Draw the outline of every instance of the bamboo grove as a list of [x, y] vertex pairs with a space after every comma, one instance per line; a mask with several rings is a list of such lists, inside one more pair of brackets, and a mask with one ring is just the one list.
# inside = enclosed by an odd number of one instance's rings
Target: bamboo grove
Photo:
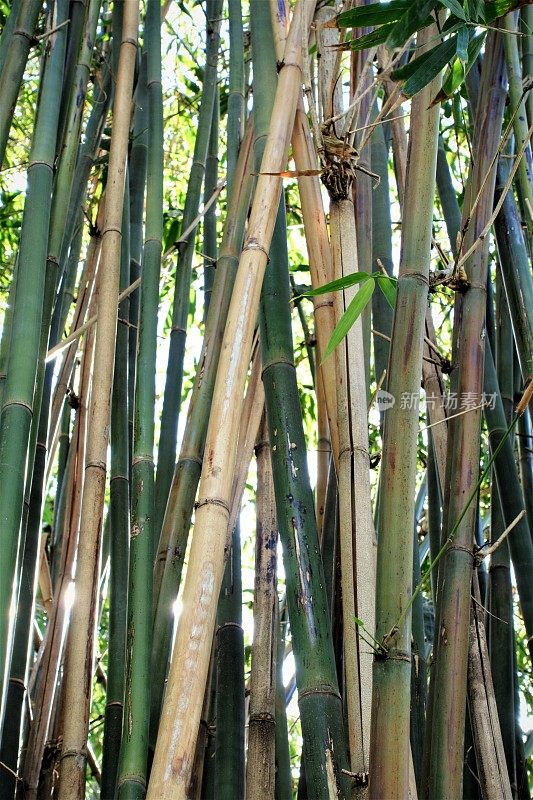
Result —
[[379, 800], [527, 800], [533, 787], [533, 157], [533, 6], [511, 0], [289, 0], [0, 0], [0, 800], [177, 800], [330, 800], [340, 798]]

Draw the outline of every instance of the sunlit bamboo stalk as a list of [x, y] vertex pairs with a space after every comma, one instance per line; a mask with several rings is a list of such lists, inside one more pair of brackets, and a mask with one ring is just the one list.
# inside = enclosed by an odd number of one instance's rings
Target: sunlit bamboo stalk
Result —
[[67, 672], [65, 678], [65, 703], [74, 711], [65, 718], [59, 793], [60, 800], [82, 798], [84, 789], [84, 749], [86, 742], [91, 689], [93, 640], [96, 606], [94, 579], [99, 565], [99, 546], [105, 485], [109, 421], [117, 318], [122, 210], [137, 44], [139, 5], [134, 1], [125, 4], [122, 35], [115, 98], [106, 197], [106, 208], [102, 242], [102, 257], [107, 267], [100, 279], [98, 302], [99, 323], [96, 334], [94, 371], [99, 376], [91, 391], [87, 445], [87, 454], [80, 523], [80, 542], [76, 572], [76, 594], [72, 612], [71, 631], [67, 647]]
[[[166, 696], [147, 797], [153, 800], [168, 797], [184, 797], [191, 769], [206, 678], [216, 610], [215, 606], [222, 579], [224, 546], [228, 522], [231, 481], [235, 464], [236, 434], [243, 391], [252, 343], [252, 336], [281, 187], [281, 178], [276, 175], [259, 175], [244, 251], [241, 258], [222, 347], [206, 445], [206, 458], [200, 487], [194, 534], [183, 598], [183, 611], [179, 622]], [[285, 166], [300, 86], [301, 66], [301, 38], [309, 23], [308, 17], [315, 3], [300, 4], [296, 6], [285, 55], [285, 61], [279, 75], [276, 99], [261, 172], [280, 173]], [[183, 680], [189, 688], [186, 697], [182, 692]], [[170, 789], [168, 782], [171, 777], [174, 785]], [[191, 643], [195, 654], [192, 658]]]

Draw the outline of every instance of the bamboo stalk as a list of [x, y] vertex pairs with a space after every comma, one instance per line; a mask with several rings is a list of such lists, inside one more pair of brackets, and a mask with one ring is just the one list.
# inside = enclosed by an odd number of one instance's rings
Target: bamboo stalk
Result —
[[87, 422], [87, 408], [94, 343], [94, 338], [91, 334], [87, 339], [82, 360], [79, 391], [81, 400], [74, 426], [64, 484], [65, 508], [58, 521], [61, 527], [60, 552], [57, 547], [54, 553], [57, 577], [54, 582], [54, 602], [48, 622], [45, 638], [34, 666], [29, 688], [33, 706], [33, 714], [23, 768], [23, 779], [27, 796], [33, 800], [37, 795], [42, 761], [54, 709], [57, 704], [57, 679], [64, 650], [64, 626], [70, 610], [67, 601], [71, 589], [77, 550], [85, 452], [85, 438]]
[[86, 744], [92, 668], [93, 632], [96, 610], [94, 571], [98, 569], [99, 543], [105, 484], [109, 421], [117, 318], [120, 260], [121, 224], [134, 73], [136, 57], [139, 7], [137, 1], [125, 4], [121, 45], [114, 108], [114, 120], [109, 161], [105, 219], [102, 240], [102, 257], [107, 269], [101, 274], [98, 301], [99, 323], [96, 334], [94, 371], [98, 378], [91, 393], [87, 445], [87, 454], [80, 523], [80, 542], [76, 573], [76, 595], [72, 613], [71, 632], [67, 647], [67, 672], [65, 678], [65, 703], [76, 712], [66, 716], [63, 740], [59, 798], [71, 800], [83, 797], [85, 757], [84, 750]]
[[277, 579], [277, 545], [278, 535], [268, 433], [264, 419], [255, 449], [257, 462], [256, 530], [254, 600], [254, 633], [250, 682], [249, 726], [246, 783], [246, 800], [261, 800], [274, 797], [276, 772], [275, 768], [276, 732], [275, 702], [276, 694], [278, 618]]
[[222, 338], [235, 277], [252, 187], [250, 164], [253, 126], [249, 125], [240, 154], [219, 254], [212, 299], [206, 325], [203, 345], [192, 393], [179, 457], [176, 467], [154, 566], [154, 641], [152, 658], [153, 686], [152, 691], [150, 744], [155, 745], [164, 685], [170, 651], [174, 619], [173, 606], [179, 587], [193, 509], [200, 474], [217, 366], [222, 344]]
[[[101, 795], [103, 799], [115, 797], [117, 775], [119, 764], [119, 748], [116, 744], [121, 741], [123, 721], [127, 623], [130, 511], [130, 491], [129, 472], [130, 462], [128, 424], [128, 390], [129, 300], [125, 298], [119, 306], [112, 396], [110, 437], [111, 451], [110, 480], [110, 495], [108, 515], [110, 522], [109, 626], [108, 639], [108, 671], [103, 742]], [[125, 196], [123, 209], [120, 276], [120, 290], [129, 284], [130, 260], [130, 220], [129, 179], [125, 184]]]
[[[465, 509], [464, 505], [477, 483], [479, 472], [479, 439], [480, 423], [479, 410], [455, 418], [450, 422], [447, 458], [447, 512], [443, 527], [443, 538], [454, 528], [454, 537], [440, 564], [437, 606], [437, 624], [439, 635], [436, 644], [436, 661], [432, 679], [435, 683], [431, 713], [429, 775], [426, 791], [429, 796], [455, 796], [460, 790], [462, 775], [467, 665], [473, 537], [476, 514], [475, 503]], [[470, 198], [483, 186], [463, 244], [465, 251], [482, 229], [492, 210], [495, 170], [491, 166], [494, 154], [499, 144], [504, 100], [502, 44], [498, 34], [490, 32], [483, 67], [474, 142], [479, 146], [478, 157], [470, 179]], [[458, 363], [457, 376], [458, 396], [481, 396], [483, 373], [483, 339], [480, 334], [484, 327], [488, 245], [486, 240], [466, 264], [470, 287], [456, 307], [454, 323], [454, 363]]]
[[[378, 537], [376, 592], [376, 638], [384, 647], [384, 652], [374, 654], [373, 708], [370, 765], [370, 798], [407, 796], [409, 782], [409, 744], [410, 648], [411, 617], [407, 604], [411, 595], [414, 494], [418, 408], [402, 409], [398, 401], [404, 391], [418, 398], [421, 367], [425, 311], [428, 287], [432, 219], [438, 135], [439, 107], [427, 108], [439, 87], [438, 78], [413, 98], [411, 112], [418, 124], [411, 128], [403, 206], [402, 251], [390, 354], [388, 391], [398, 400], [385, 414], [380, 525]], [[425, 45], [435, 29], [427, 28], [419, 34], [419, 44]]]
[[[229, 512], [231, 481], [235, 464], [236, 433], [260, 292], [281, 188], [281, 178], [277, 175], [259, 175], [246, 243], [241, 258], [223, 342], [206, 444], [206, 459], [200, 486], [195, 528], [183, 598], [183, 611], [179, 622], [166, 696], [147, 797], [151, 800], [173, 797], [184, 797], [192, 764], [215, 619], [215, 601], [220, 590], [223, 568], [223, 555]], [[308, 15], [315, 3], [309, 2], [304, 10], [301, 2], [296, 6], [286, 50], [285, 62], [280, 72], [274, 112], [260, 172], [281, 172], [285, 165], [300, 85], [301, 63], [301, 37], [308, 24]], [[189, 688], [186, 697], [180, 690], [184, 684]], [[223, 412], [232, 408], [232, 414]], [[173, 786], [168, 785], [171, 775]]]
[[[9, 616], [19, 543], [19, 530], [22, 518], [26, 464], [26, 456], [30, 454], [30, 432], [33, 410], [34, 389], [41, 334], [47, 241], [50, 218], [50, 203], [58, 119], [58, 109], [55, 100], [62, 77], [65, 31], [62, 29], [50, 37], [27, 179], [28, 183], [20, 240], [17, 274], [17, 290], [13, 310], [10, 344], [0, 423], [0, 519], [2, 526], [3, 556], [1, 561], [2, 575], [0, 582], [0, 643], [1, 685], [0, 706], [3, 707], [6, 684], [5, 665], [8, 660]], [[61, 4], [56, 8], [58, 21], [63, 21], [67, 6]]]
[[[34, 42], [34, 32], [42, 5], [42, 0], [21, 0], [15, 24], [5, 51], [4, 60], [0, 75], [0, 167], [3, 166], [6, 147], [16, 102], [21, 86], [30, 48]], [[59, 9], [55, 9], [50, 24], [50, 29], [57, 28], [64, 20]], [[67, 32], [63, 31], [59, 39], [63, 41]], [[54, 111], [58, 111], [57, 106]]]
[[146, 8], [145, 29], [145, 45], [147, 56], [148, 111], [149, 115], [146, 223], [141, 280], [133, 442], [132, 492], [126, 674], [124, 717], [128, 722], [123, 734], [117, 794], [119, 798], [144, 796], [146, 786], [151, 675], [150, 666], [151, 643], [153, 554], [155, 545], [154, 466], [153, 460], [154, 438], [155, 371], [163, 222], [163, 107], [161, 77], [161, 29], [159, 0], [149, 0]]
[[[224, 800], [244, 797], [245, 759], [245, 697], [244, 674], [244, 635], [242, 625], [242, 598], [241, 549], [239, 525], [238, 519], [232, 532], [217, 611], [216, 650], [216, 728], [214, 778], [217, 796]], [[239, 507], [243, 495], [239, 494]]]
[[[272, 460], [278, 522], [283, 549], [287, 591], [287, 599], [296, 667], [308, 791], [310, 797], [322, 797], [332, 791], [332, 785], [341, 793], [346, 791], [346, 780], [341, 770], [345, 762], [345, 743], [335, 666], [327, 601], [319, 555], [317, 530], [307, 469], [305, 445], [294, 363], [290, 310], [290, 290], [284, 203], [281, 201], [270, 249], [271, 262], [264, 278], [260, 317], [264, 386], [272, 452]], [[267, 129], [276, 76], [269, 11], [257, 2], [252, 19], [252, 51], [254, 70], [254, 114], [258, 137]], [[261, 137], [256, 144], [257, 157], [261, 155]], [[314, 661], [314, 669], [309, 668], [309, 661]]]
[[[157, 469], [155, 493], [156, 537], [160, 534], [172, 480], [176, 454], [176, 445], [183, 373], [183, 364], [189, 303], [192, 262], [194, 252], [195, 228], [186, 241], [178, 244], [175, 291], [173, 305], [169, 355], [161, 421], [161, 429], [157, 460]], [[207, 34], [206, 61], [201, 103], [193, 158], [182, 219], [182, 229], [184, 232], [197, 215], [201, 194], [201, 189], [208, 149], [215, 94], [222, 7], [222, 0], [209, 0], [207, 8]]]
[[[206, 319], [211, 298], [217, 258], [217, 233], [216, 204], [211, 204], [204, 215], [203, 222], [204, 285], [204, 323]], [[210, 137], [206, 165], [204, 185], [204, 209], [208, 204], [210, 198], [217, 189], [218, 183], [218, 155], [220, 102], [219, 93], [217, 87], [213, 108], [213, 116], [211, 124]]]
[[[479, 775], [483, 797], [489, 800], [511, 800], [512, 794], [502, 741], [499, 729], [498, 712], [492, 689], [492, 682], [490, 664], [481, 607], [479, 588], [477, 584], [477, 573], [474, 572], [474, 601], [472, 605], [472, 615], [470, 625], [468, 667], [468, 687], [469, 705], [474, 735]], [[497, 733], [491, 734], [495, 728]]]

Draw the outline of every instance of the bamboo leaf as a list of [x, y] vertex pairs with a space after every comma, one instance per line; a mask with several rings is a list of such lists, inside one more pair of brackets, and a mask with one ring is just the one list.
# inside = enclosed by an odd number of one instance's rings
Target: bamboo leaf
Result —
[[465, 21], [467, 21], [466, 15], [462, 5], [458, 0], [439, 0], [442, 6], [447, 8], [456, 16]]
[[464, 64], [468, 62], [468, 57], [469, 31], [467, 27], [464, 27], [459, 30], [457, 37], [457, 55], [460, 60]]
[[425, 26], [428, 17], [437, 4], [437, 0], [426, 0], [422, 3], [414, 1], [397, 22], [388, 37], [386, 43], [387, 47], [391, 50], [404, 44], [416, 31]]
[[450, 67], [444, 79], [442, 89], [437, 95], [433, 103], [438, 103], [453, 95], [456, 90], [460, 87], [469, 71], [475, 63], [485, 39], [485, 31], [471, 39], [468, 48], [468, 57], [466, 65], [461, 62], [459, 58], [455, 58]]
[[336, 25], [340, 28], [353, 27], [355, 28], [382, 25], [399, 20], [406, 11], [413, 4], [413, 0], [393, 0], [389, 3], [375, 3], [370, 5], [353, 8], [339, 15], [336, 20]]
[[372, 278], [372, 276], [365, 272], [356, 272], [330, 282], [307, 292], [299, 296], [316, 296], [339, 290], [345, 289], [357, 284], [358, 283], [364, 283]]
[[326, 360], [342, 340], [347, 334], [368, 303], [373, 293], [375, 286], [375, 278], [369, 277], [361, 287], [344, 312], [333, 332], [322, 361]]
[[431, 50], [421, 66], [416, 70], [412, 74], [406, 81], [403, 87], [403, 94], [408, 97], [412, 97], [422, 89], [436, 77], [444, 67], [455, 55], [457, 42], [457, 35]]
[[378, 275], [376, 277], [378, 285], [390, 306], [394, 309], [397, 295], [397, 279], [384, 275]]
[[357, 51], [360, 50], [381, 44], [386, 40], [391, 31], [394, 26], [394, 22], [382, 25], [370, 33], [350, 41], [349, 43], [350, 49]]

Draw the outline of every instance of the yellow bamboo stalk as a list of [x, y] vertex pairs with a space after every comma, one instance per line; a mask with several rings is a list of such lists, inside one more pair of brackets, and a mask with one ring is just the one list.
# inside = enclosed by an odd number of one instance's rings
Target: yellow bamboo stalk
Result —
[[[300, 93], [291, 140], [293, 156], [297, 172], [306, 174], [298, 178], [298, 184], [307, 246], [312, 287], [317, 288], [333, 280], [333, 271], [327, 226], [323, 203], [321, 185], [318, 175], [308, 174], [317, 170], [317, 156], [304, 106], [302, 93]], [[335, 387], [336, 383], [334, 358], [321, 363], [321, 358], [327, 347], [335, 326], [332, 294], [326, 294], [313, 298], [316, 337], [317, 341], [317, 372], [321, 373], [324, 397], [330, 431], [331, 447], [336, 464], [339, 451], [336, 415], [337, 411]], [[280, 14], [280, 4], [275, 0], [271, 0], [271, 13], [277, 60], [282, 62], [286, 40], [287, 14]]]
[[261, 168], [259, 175], [250, 218], [248, 234], [240, 261], [223, 341], [206, 444], [193, 537], [183, 596], [183, 610], [178, 627], [147, 796], [148, 800], [174, 800], [185, 797], [193, 762], [195, 746], [209, 664], [209, 657], [224, 566], [224, 554], [230, 510], [232, 484], [243, 395], [261, 289], [279, 201], [282, 180], [279, 174], [285, 167], [301, 82], [302, 37], [314, 8], [314, 0], [298, 0], [286, 46], [284, 63], [280, 71], [273, 113]]
[[[338, 478], [344, 650], [344, 664], [346, 679], [345, 698], [347, 713], [351, 771], [358, 774], [367, 774], [369, 769], [370, 717], [372, 690], [372, 655], [368, 646], [360, 639], [356, 618], [363, 620], [368, 635], [374, 635], [375, 569], [375, 538], [371, 502], [369, 468], [367, 402], [362, 317], [359, 317], [335, 352], [337, 415], [339, 441]], [[345, 199], [332, 199], [330, 207], [331, 250], [334, 280], [358, 271], [356, 227], [350, 182], [346, 182]], [[335, 33], [332, 28], [322, 28], [318, 35], [318, 44], [321, 54], [319, 72], [325, 71], [320, 80], [324, 118], [330, 111], [338, 115], [342, 110], [341, 95], [332, 91], [328, 86], [340, 83], [335, 69], [336, 51], [332, 49]], [[339, 320], [358, 290], [353, 288], [334, 295], [335, 322]]]
[[80, 800], [84, 797], [85, 755], [88, 729], [97, 599], [100, 537], [106, 477], [106, 468], [118, 305], [122, 214], [138, 34], [139, 0], [131, 0], [125, 4], [114, 107], [106, 196], [105, 220], [102, 237], [102, 262], [106, 265], [100, 276], [97, 312], [99, 320], [95, 340], [94, 377], [89, 408], [85, 478], [82, 500], [78, 554], [75, 584], [75, 599], [67, 648], [67, 668], [65, 678], [65, 702], [69, 712], [65, 719], [59, 788], [59, 800]]

